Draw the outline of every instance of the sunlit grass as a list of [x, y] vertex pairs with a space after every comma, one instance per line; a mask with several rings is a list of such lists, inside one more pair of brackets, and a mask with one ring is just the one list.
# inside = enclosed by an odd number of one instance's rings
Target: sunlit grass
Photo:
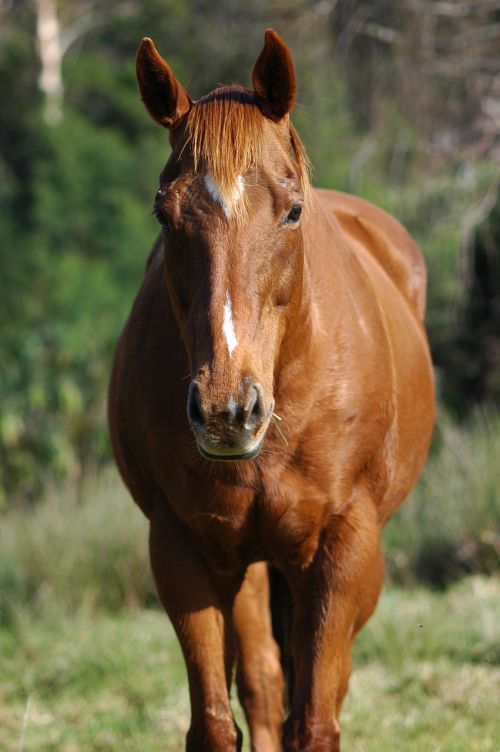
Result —
[[421, 589], [402, 591], [389, 589], [383, 596], [375, 616], [360, 636], [355, 651], [355, 663], [360, 667], [354, 673], [343, 719], [346, 747], [355, 752], [386, 752], [390, 750], [433, 752], [469, 752], [475, 750], [497, 750], [500, 736], [500, 721], [497, 710], [500, 685], [500, 580], [477, 577], [465, 580], [445, 593], [434, 593]]
[[158, 612], [140, 611], [133, 614], [64, 617], [36, 622], [24, 614], [13, 631], [4, 633], [2, 643], [3, 664], [1, 689], [0, 748], [13, 749], [24, 728], [25, 750], [73, 752], [84, 750], [159, 750], [175, 752], [181, 748], [180, 739], [188, 724], [188, 697], [182, 661], [166, 617]]
[[[189, 720], [189, 703], [184, 668], [177, 642], [165, 616], [157, 610], [140, 610], [112, 615], [79, 613], [33, 619], [28, 611], [19, 611], [15, 623], [0, 631], [0, 749], [72, 752], [131, 750], [135, 752], [180, 752]], [[500, 690], [500, 579], [474, 577], [465, 580], [444, 593], [432, 593], [423, 589], [386, 590], [373, 619], [360, 635], [355, 650], [355, 670], [342, 718], [344, 748], [356, 752], [446, 752], [497, 751], [500, 734], [500, 718], [496, 708]]]

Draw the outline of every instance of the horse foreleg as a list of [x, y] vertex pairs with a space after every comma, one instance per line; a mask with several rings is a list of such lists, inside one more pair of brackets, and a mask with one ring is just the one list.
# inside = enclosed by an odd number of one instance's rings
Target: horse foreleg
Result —
[[175, 629], [181, 645], [188, 673], [192, 716], [186, 743], [186, 752], [241, 752], [241, 733], [235, 724], [229, 702], [228, 687], [232, 658], [228, 635], [232, 601], [239, 582], [234, 586], [215, 582], [205, 563], [198, 554], [189, 534], [167, 507], [166, 503], [157, 505], [150, 518], [150, 557], [159, 597]]
[[340, 752], [340, 731], [337, 718], [341, 703], [346, 692], [350, 671], [350, 651], [354, 635], [374, 609], [380, 589], [381, 577], [379, 531], [374, 505], [367, 499], [357, 498], [342, 513], [333, 517], [324, 533], [313, 563], [304, 571], [290, 571], [289, 576], [295, 599], [295, 612], [292, 640], [296, 680], [291, 713], [285, 724], [283, 738], [285, 752]]
[[375, 609], [383, 585], [384, 567], [384, 558], [382, 550], [379, 545], [378, 551], [373, 560], [373, 565], [360, 594], [359, 609], [354, 626], [351, 644], [344, 656], [344, 660], [342, 668], [336, 707], [336, 717], [338, 718], [344, 698], [347, 693], [352, 667], [351, 650], [355, 635], [363, 626], [372, 614]]
[[238, 655], [237, 682], [240, 701], [244, 709], [251, 735], [252, 745], [252, 752], [281, 752], [281, 727], [283, 720], [283, 679], [279, 656], [279, 650], [273, 638], [269, 606], [269, 584], [266, 564], [261, 562], [251, 565], [248, 569], [241, 589], [235, 600], [233, 616]]

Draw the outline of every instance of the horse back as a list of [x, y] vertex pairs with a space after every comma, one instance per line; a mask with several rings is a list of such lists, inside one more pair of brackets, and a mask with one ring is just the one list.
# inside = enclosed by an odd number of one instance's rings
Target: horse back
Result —
[[378, 207], [359, 197], [342, 192], [319, 189], [317, 193], [324, 208], [333, 213], [349, 243], [359, 256], [369, 253], [383, 269], [413, 309], [421, 322], [425, 312], [427, 275], [423, 258], [419, 248], [405, 229], [396, 219]]

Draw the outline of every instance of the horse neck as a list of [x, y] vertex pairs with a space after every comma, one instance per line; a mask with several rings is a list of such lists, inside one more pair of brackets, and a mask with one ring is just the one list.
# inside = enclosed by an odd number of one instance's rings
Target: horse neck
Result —
[[302, 405], [310, 401], [312, 392], [311, 385], [319, 375], [318, 367], [324, 334], [322, 330], [318, 307], [314, 297], [314, 285], [313, 276], [311, 272], [309, 255], [305, 249], [301, 285], [295, 310], [288, 320], [286, 330], [281, 345], [275, 373], [276, 394], [277, 402], [286, 395], [287, 400]]
[[349, 323], [353, 315], [352, 302], [349, 289], [353, 283], [357, 284], [363, 275], [353, 252], [342, 233], [337, 221], [331, 212], [327, 211], [316, 193], [311, 190], [310, 203], [307, 220], [304, 224], [304, 259], [302, 285], [300, 293], [300, 300], [294, 315], [290, 318], [283, 341], [276, 376], [280, 391], [294, 391], [294, 399], [304, 407], [317, 395], [321, 393], [325, 380], [326, 356], [331, 350], [333, 343]]

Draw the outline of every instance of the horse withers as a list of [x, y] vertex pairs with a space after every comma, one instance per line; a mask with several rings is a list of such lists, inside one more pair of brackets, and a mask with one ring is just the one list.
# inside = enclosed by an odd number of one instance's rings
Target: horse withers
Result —
[[[434, 418], [433, 376], [424, 326], [426, 273], [420, 251], [399, 223], [381, 210], [354, 196], [311, 188], [305, 152], [288, 118], [297, 90], [288, 47], [269, 29], [253, 72], [253, 88], [222, 87], [194, 102], [147, 37], [137, 55], [137, 74], [142, 100], [153, 118], [170, 131], [171, 155], [161, 174], [153, 209], [163, 229], [116, 351], [109, 398], [109, 416], [114, 454], [125, 482], [150, 523], [150, 557], [159, 596], [177, 632], [188, 672], [192, 713], [186, 744], [188, 752], [235, 752], [241, 749], [241, 735], [232, 715], [229, 692], [235, 663], [239, 697], [247, 717], [253, 752], [329, 752], [340, 749], [339, 711], [348, 686], [353, 638], [374, 610], [383, 580], [382, 526], [411, 491], [427, 455]], [[279, 626], [280, 647], [273, 637], [272, 621]], [[268, 565], [278, 587], [269, 588]], [[285, 693], [283, 670], [290, 683]]]

